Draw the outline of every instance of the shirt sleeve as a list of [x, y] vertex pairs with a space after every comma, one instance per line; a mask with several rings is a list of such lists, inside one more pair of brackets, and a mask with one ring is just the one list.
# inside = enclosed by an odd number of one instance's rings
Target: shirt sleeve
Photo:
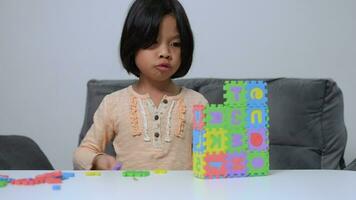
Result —
[[99, 106], [94, 115], [93, 119], [93, 123], [77, 149], [75, 150], [73, 160], [74, 169], [89, 170], [92, 168], [93, 161], [96, 156], [104, 153], [105, 148], [107, 144], [112, 138], [114, 134], [113, 121], [110, 112], [110, 104], [107, 95], [102, 101]]
[[200, 97], [197, 104], [206, 106], [209, 102], [208, 101], [201, 93], [199, 93], [199, 97]]
[[207, 99], [202, 95], [202, 97], [201, 104], [205, 106], [209, 103]]

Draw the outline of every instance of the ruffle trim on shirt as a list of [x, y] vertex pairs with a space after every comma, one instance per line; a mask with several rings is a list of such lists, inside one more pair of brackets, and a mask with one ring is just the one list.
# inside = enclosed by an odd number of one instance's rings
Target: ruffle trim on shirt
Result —
[[139, 98], [138, 103], [139, 101], [140, 111], [143, 121], [143, 127], [144, 141], [148, 142], [149, 141], [151, 140], [150, 136], [148, 134], [148, 126], [147, 115], [145, 110], [141, 99], [140, 100]]
[[130, 108], [131, 106], [130, 118], [132, 130], [132, 135], [135, 136], [141, 135], [141, 131], [138, 124], [138, 119], [137, 102], [137, 98], [135, 97], [131, 97], [131, 101]]
[[179, 115], [179, 119], [178, 117], [179, 121], [178, 123], [179, 125], [177, 131], [175, 133], [176, 136], [179, 137], [183, 137], [183, 135], [185, 124], [186, 118], [185, 120], [186, 107], [184, 102], [183, 99], [180, 99], [179, 102], [179, 109], [178, 107]]

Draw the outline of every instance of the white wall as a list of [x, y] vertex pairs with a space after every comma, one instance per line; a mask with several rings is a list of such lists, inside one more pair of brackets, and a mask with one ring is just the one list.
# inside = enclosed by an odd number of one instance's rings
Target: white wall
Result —
[[[71, 169], [72, 152], [76, 145], [83, 120], [86, 94], [86, 83], [90, 78], [103, 79], [131, 79], [121, 67], [118, 56], [117, 48], [123, 22], [131, 0], [108, 0], [104, 1], [88, 0], [63, 0], [59, 1], [39, 0], [0, 0], [0, 134], [23, 134], [31, 137], [39, 144], [57, 169]], [[356, 118], [354, 114], [356, 110], [354, 89], [356, 82], [354, 78], [356, 61], [356, 1], [350, 0], [257, 0], [253, 1], [231, 0], [182, 0], [194, 30], [196, 42], [195, 58], [191, 72], [187, 77], [257, 78], [274, 77], [334, 78], [344, 92], [345, 108], [345, 118], [349, 136], [346, 153], [346, 161], [350, 162], [356, 155]]]

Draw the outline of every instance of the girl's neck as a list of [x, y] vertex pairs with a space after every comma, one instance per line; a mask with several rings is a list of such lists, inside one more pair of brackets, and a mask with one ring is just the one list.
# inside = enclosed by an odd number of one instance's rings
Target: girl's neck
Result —
[[133, 88], [140, 94], [148, 94], [156, 107], [158, 108], [162, 99], [164, 95], [169, 96], [173, 96], [177, 95], [180, 91], [180, 89], [177, 85], [176, 86], [172, 80], [162, 81], [152, 81], [142, 78], [140, 78], [138, 82], [133, 85]]
[[148, 94], [152, 97], [153, 96], [159, 96], [163, 95], [172, 96], [177, 95], [180, 91], [180, 87], [174, 84], [174, 82], [170, 79], [163, 81], [153, 81], [142, 78], [140, 78], [134, 85], [135, 90], [139, 93], [142, 94]]

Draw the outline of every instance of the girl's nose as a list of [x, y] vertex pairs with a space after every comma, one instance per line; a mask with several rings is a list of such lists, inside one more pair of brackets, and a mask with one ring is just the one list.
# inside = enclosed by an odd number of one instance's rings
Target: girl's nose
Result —
[[159, 55], [160, 59], [161, 58], [169, 59], [170, 57], [171, 56], [169, 51], [167, 47], [161, 47]]
[[162, 58], [169, 59], [170, 57], [170, 55], [168, 54], [162, 54], [164, 53], [160, 54], [160, 58]]

